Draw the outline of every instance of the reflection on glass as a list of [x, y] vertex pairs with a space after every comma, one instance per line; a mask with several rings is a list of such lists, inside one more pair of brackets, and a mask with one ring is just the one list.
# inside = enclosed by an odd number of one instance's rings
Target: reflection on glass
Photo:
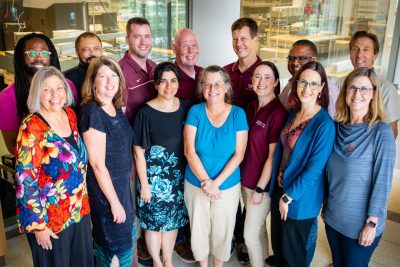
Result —
[[334, 78], [339, 78], [344, 76], [353, 68], [349, 58], [349, 42], [352, 34], [357, 31], [363, 30], [375, 33], [380, 41], [380, 51], [375, 66], [382, 74], [386, 74], [389, 57], [382, 56], [389, 52], [392, 40], [387, 36], [392, 36], [394, 20], [389, 15], [390, 10], [397, 6], [397, 0], [384, 0], [380, 1], [370, 0], [308, 0], [242, 0], [241, 15], [254, 18], [259, 23], [260, 33], [260, 40], [259, 53], [262, 58], [277, 63], [281, 72], [288, 75], [286, 68], [288, 50], [293, 43], [300, 39], [308, 39], [317, 45], [320, 60], [326, 68], [329, 75]]
[[131, 18], [137, 16], [144, 17], [149, 20], [152, 28], [153, 46], [151, 57], [157, 62], [164, 60], [170, 60], [173, 55], [171, 46], [175, 32], [180, 28], [187, 27], [188, 23], [187, 16], [187, 0], [172, 0], [168, 1], [162, 0], [126, 0], [122, 1], [112, 0], [95, 0], [93, 1], [83, 1], [80, 3], [66, 3], [59, 1], [50, 4], [46, 2], [39, 6], [24, 6], [25, 16], [21, 19], [26, 21], [27, 26], [26, 31], [39, 31], [53, 38], [62, 61], [67, 61], [69, 57], [75, 57], [74, 41], [76, 37], [84, 31], [92, 31], [99, 35], [103, 42], [105, 54], [117, 60], [121, 58], [127, 49], [125, 41], [126, 29], [126, 22]]

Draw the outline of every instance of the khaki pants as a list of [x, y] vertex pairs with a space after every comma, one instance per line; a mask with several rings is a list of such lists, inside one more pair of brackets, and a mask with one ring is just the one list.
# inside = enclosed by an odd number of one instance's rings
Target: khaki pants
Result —
[[235, 225], [236, 213], [240, 196], [240, 183], [226, 190], [222, 190], [222, 197], [218, 200], [213, 200], [203, 193], [201, 188], [196, 187], [185, 181], [184, 197], [186, 206], [189, 214], [191, 233], [191, 244], [194, 257], [197, 261], [202, 260], [208, 256], [210, 252], [210, 240], [211, 242], [211, 252], [214, 257], [222, 261], [228, 261], [230, 257], [231, 244]]
[[264, 259], [268, 257], [268, 233], [266, 227], [266, 218], [270, 210], [271, 200], [267, 192], [263, 194], [261, 203], [257, 205], [251, 204], [250, 199], [253, 190], [243, 187], [241, 188], [242, 196], [246, 209], [246, 215], [244, 229], [244, 237], [248, 252], [250, 261], [252, 267], [264, 267]]

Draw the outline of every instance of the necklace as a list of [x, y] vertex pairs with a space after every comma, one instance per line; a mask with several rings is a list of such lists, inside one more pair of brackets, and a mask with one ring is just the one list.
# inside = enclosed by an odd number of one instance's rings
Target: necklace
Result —
[[221, 111], [215, 115], [207, 108], [206, 109], [208, 116], [211, 122], [214, 126], [217, 126], [221, 124], [221, 118], [222, 118], [224, 114], [227, 109], [227, 106], [224, 104], [222, 111]]

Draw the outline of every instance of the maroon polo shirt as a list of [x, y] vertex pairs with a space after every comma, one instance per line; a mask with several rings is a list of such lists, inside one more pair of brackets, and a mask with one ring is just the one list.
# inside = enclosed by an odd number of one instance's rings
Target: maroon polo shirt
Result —
[[224, 69], [229, 73], [231, 81], [233, 92], [231, 100], [232, 104], [239, 106], [246, 110], [248, 104], [252, 101], [258, 99], [252, 87], [252, 76], [257, 64], [263, 60], [257, 56], [256, 62], [248, 68], [245, 72], [241, 73], [239, 69], [239, 61], [230, 64], [225, 66]]
[[185, 73], [175, 62], [181, 76], [181, 82], [180, 82], [178, 91], [176, 95], [179, 99], [188, 100], [191, 105], [201, 102], [197, 94], [197, 85], [200, 73], [203, 69], [203, 68], [198, 66], [194, 66], [195, 72], [195, 79], [194, 79]]
[[[258, 100], [254, 101], [249, 104], [246, 113], [249, 126], [248, 141], [245, 155], [240, 167], [241, 175], [241, 185], [249, 189], [254, 190], [259, 180], [265, 163], [269, 154], [269, 144], [278, 142], [280, 134], [286, 120], [287, 115], [287, 111], [281, 103], [278, 97], [277, 97], [268, 104], [257, 111], [258, 107]], [[269, 182], [266, 189], [269, 190]]]
[[156, 67], [156, 63], [149, 59], [146, 60], [146, 64], [147, 72], [140, 67], [130, 56], [128, 50], [124, 56], [119, 62], [121, 68], [126, 81], [126, 87], [124, 93], [124, 97], [126, 108], [125, 114], [130, 122], [132, 122], [137, 111], [142, 106], [147, 102], [156, 96], [156, 92], [154, 88], [154, 71]]

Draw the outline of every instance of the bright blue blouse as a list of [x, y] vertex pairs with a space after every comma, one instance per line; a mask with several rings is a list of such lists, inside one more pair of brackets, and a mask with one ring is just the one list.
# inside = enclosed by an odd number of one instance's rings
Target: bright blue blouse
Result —
[[[214, 127], [209, 120], [206, 114], [205, 102], [199, 104], [195, 105], [190, 109], [186, 120], [186, 124], [197, 128], [195, 140], [195, 149], [209, 177], [214, 180], [218, 176], [232, 156], [234, 155], [236, 146], [236, 133], [240, 131], [248, 131], [248, 126], [245, 113], [242, 108], [232, 105], [230, 113], [224, 124], [220, 127]], [[224, 190], [228, 189], [236, 185], [240, 182], [240, 170], [238, 166], [233, 173], [223, 182], [219, 189]], [[185, 179], [191, 184], [200, 188], [201, 186], [200, 182], [191, 169], [189, 165], [187, 165], [185, 173]]]

